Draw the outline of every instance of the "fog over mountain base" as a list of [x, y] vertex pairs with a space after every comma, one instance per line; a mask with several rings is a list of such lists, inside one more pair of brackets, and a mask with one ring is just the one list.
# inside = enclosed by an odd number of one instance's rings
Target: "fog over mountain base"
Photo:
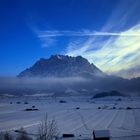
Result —
[[121, 78], [113, 77], [109, 77], [111, 78], [105, 77], [93, 77], [95, 78], [77, 77], [57, 77], [37, 78], [27, 78], [7, 77], [1, 77], [0, 80], [0, 94], [15, 94], [19, 96], [25, 94], [34, 94], [41, 93], [45, 94], [49, 93], [53, 93], [53, 95], [60, 96], [68, 96], [69, 94], [74, 95], [92, 95], [105, 91], [117, 90], [117, 91], [121, 92], [126, 95], [133, 95], [131, 96], [139, 95], [139, 86], [134, 83], [140, 83], [138, 82], [133, 82], [133, 80], [119, 79]]
[[17, 77], [0, 77], [0, 93], [2, 94], [6, 93], [7, 94], [15, 94], [20, 95], [25, 94], [48, 93], [52, 93], [57, 96], [64, 95], [66, 96], [70, 94], [81, 95], [85, 94], [86, 95], [92, 95], [99, 92], [105, 91], [116, 90], [122, 92], [127, 95], [139, 95], [140, 89], [139, 85], [140, 83], [140, 78], [132, 79], [129, 80], [109, 75], [103, 72], [93, 64], [90, 64], [87, 59], [86, 59], [81, 56], [74, 57], [62, 55], [52, 55], [50, 58], [46, 59], [42, 58], [34, 63], [31, 67], [24, 70], [17, 75]]

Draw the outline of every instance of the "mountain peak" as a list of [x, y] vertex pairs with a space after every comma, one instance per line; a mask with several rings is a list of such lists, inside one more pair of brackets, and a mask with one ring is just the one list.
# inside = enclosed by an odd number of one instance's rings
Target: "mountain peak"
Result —
[[51, 58], [55, 58], [60, 59], [61, 58], [62, 60], [63, 55], [59, 55], [57, 54], [55, 55], [51, 55], [50, 59]]
[[34, 65], [27, 69], [21, 72], [18, 76], [21, 77], [51, 77], [53, 76], [60, 77], [79, 76], [87, 74], [90, 75], [104, 74], [93, 64], [90, 64], [87, 59], [86, 59], [81, 56], [74, 57], [66, 55], [62, 55], [56, 54], [58, 55], [53, 55], [49, 58], [48, 59], [42, 58], [35, 63]]

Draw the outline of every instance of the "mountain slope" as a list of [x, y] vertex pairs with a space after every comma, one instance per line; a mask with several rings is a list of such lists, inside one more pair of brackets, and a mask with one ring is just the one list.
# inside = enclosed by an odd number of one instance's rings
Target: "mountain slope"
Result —
[[104, 73], [99, 70], [94, 64], [90, 64], [87, 59], [84, 58], [80, 56], [75, 57], [60, 55], [53, 55], [48, 59], [46, 59], [42, 58], [38, 61], [31, 67], [30, 68], [23, 71], [17, 76], [20, 77], [65, 77], [76, 76], [95, 75], [99, 76], [100, 75], [104, 75]]

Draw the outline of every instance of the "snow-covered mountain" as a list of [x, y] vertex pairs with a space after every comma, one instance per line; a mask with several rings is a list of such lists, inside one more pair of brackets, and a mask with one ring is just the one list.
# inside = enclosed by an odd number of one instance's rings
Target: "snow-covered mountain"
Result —
[[105, 75], [102, 71], [97, 68], [94, 64], [90, 64], [87, 59], [86, 59], [81, 56], [74, 57], [62, 55], [53, 55], [48, 59], [46, 59], [42, 58], [36, 62], [33, 66], [21, 72], [18, 76], [19, 77], [63, 77], [80, 76], [92, 76], [90, 75], [94, 76]]

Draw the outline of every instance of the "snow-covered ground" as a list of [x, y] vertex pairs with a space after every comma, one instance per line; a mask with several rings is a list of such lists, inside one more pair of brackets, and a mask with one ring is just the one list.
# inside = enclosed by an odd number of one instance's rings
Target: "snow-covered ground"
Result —
[[[18, 98], [12, 97], [4, 98], [0, 99], [0, 131], [9, 130], [20, 129], [18, 128], [24, 127], [28, 132], [37, 133], [37, 128], [39, 123], [47, 113], [50, 119], [53, 118], [56, 120], [60, 133], [72, 133], [77, 136], [81, 135], [83, 137], [87, 137], [91, 138], [93, 130], [110, 130], [110, 135], [112, 140], [140, 140], [140, 98], [132, 98], [134, 99], [123, 98], [122, 101], [115, 101], [120, 97], [107, 98], [95, 100], [91, 102], [89, 99], [91, 97], [86, 97], [81, 97], [40, 97], [42, 98], [36, 97], [16, 97]], [[25, 109], [33, 106], [34, 105], [40, 110], [36, 111], [24, 111]], [[59, 103], [60, 100], [65, 100], [67, 103]], [[23, 104], [26, 100], [29, 104]], [[133, 109], [127, 110], [126, 108], [130, 107]], [[22, 103], [17, 104], [18, 100]], [[98, 109], [99, 106], [102, 109]], [[78, 107], [81, 109], [76, 109]], [[12, 102], [12, 104], [9, 103]], [[112, 108], [115, 107], [115, 109]]]

